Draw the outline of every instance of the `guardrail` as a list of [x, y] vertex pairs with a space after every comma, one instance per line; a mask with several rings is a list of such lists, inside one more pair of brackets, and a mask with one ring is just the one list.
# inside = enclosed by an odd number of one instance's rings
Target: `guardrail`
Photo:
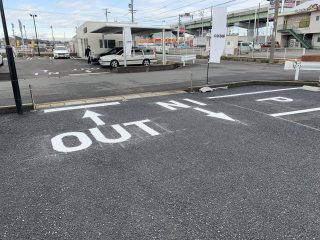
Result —
[[[174, 62], [183, 63], [183, 66], [185, 66], [187, 61], [192, 61], [193, 65], [194, 64], [196, 59], [196, 55], [194, 54], [192, 55], [165, 55], [166, 59], [166, 61]], [[162, 60], [162, 54], [157, 54], [157, 58], [160, 60]]]
[[299, 80], [299, 76], [300, 70], [315, 71], [320, 71], [320, 62], [316, 62], [298, 61], [286, 61], [284, 66], [284, 70], [295, 70], [295, 76], [294, 80]]
[[[302, 48], [276, 48], [275, 51], [275, 58], [280, 59], [286, 60], [287, 59], [292, 59], [301, 58], [303, 55], [308, 54], [316, 54], [320, 51], [319, 50], [315, 50]], [[270, 56], [270, 48], [262, 48], [261, 50], [257, 51], [252, 51], [248, 53], [243, 53], [236, 55], [229, 55], [225, 54], [224, 56], [246, 57], [249, 58], [257, 58], [268, 59]]]

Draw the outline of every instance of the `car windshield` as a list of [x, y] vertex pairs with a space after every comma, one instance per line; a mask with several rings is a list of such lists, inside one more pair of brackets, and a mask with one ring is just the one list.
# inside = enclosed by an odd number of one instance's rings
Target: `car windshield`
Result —
[[64, 47], [56, 47], [55, 50], [68, 50]]
[[107, 53], [111, 55], [114, 54], [118, 54], [122, 49], [115, 48], [111, 50]]

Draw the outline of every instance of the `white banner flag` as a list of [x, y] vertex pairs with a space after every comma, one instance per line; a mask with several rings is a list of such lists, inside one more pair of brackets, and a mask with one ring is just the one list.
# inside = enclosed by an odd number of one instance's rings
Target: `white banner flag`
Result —
[[124, 40], [126, 56], [131, 55], [132, 48], [133, 44], [132, 39], [131, 28], [129, 27], [124, 27], [124, 31], [123, 32], [124, 36]]
[[22, 43], [23, 46], [24, 44], [24, 39], [22, 29], [22, 24], [20, 20], [18, 18], [19, 27], [21, 35]]
[[220, 7], [218, 8], [213, 8], [213, 19], [211, 35], [210, 48], [210, 55], [209, 62], [212, 63], [220, 63], [220, 59], [222, 55], [224, 50], [227, 31], [227, 8], [225, 7]]

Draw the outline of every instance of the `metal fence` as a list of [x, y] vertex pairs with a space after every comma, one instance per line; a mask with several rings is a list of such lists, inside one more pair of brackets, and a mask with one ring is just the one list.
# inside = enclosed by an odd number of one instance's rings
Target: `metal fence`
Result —
[[208, 56], [208, 51], [205, 50], [205, 48], [169, 48], [168, 54], [171, 55], [193, 55]]
[[[296, 48], [277, 48], [274, 57], [277, 59], [285, 59], [283, 60], [300, 58], [304, 55], [312, 55], [319, 54], [319, 50], [314, 49]], [[248, 53], [240, 53], [237, 55], [223, 55], [226, 56], [240, 57], [253, 58], [257, 58], [268, 59], [270, 55], [270, 50], [271, 49], [267, 48], [259, 51], [252, 51]]]

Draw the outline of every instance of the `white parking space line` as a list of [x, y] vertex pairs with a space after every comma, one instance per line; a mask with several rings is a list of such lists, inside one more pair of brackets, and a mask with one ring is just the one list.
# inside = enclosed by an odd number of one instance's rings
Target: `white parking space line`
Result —
[[78, 76], [93, 75], [98, 75], [107, 74], [111, 72], [100, 72], [94, 73], [90, 72], [92, 73], [83, 73], [73, 74], [69, 74], [69, 76]]
[[[278, 117], [275, 118], [294, 124], [310, 129], [320, 132], [320, 129], [307, 125], [297, 122], [289, 120], [284, 118]], [[270, 116], [271, 115], [264, 112], [246, 107], [240, 106], [235, 104], [225, 103], [228, 105], [240, 108], [240, 109], [244, 109], [250, 111], [264, 115], [266, 115]]]
[[49, 113], [63, 111], [75, 110], [80, 109], [84, 109], [100, 107], [111, 106], [115, 105], [119, 105], [121, 103], [117, 102], [110, 102], [108, 103], [95, 104], [83, 105], [75, 106], [65, 107], [49, 109], [44, 110], [44, 113]]
[[267, 93], [274, 92], [286, 91], [293, 90], [298, 90], [302, 88], [300, 87], [296, 87], [298, 88], [288, 88], [282, 89], [270, 90], [264, 91], [252, 92], [236, 94], [229, 95], [225, 95], [212, 97], [208, 97], [208, 99], [216, 99], [223, 98], [234, 97], [247, 95], [251, 95]]
[[190, 99], [182, 99], [184, 100], [201, 106], [205, 106], [208, 104], [203, 103]]
[[293, 115], [298, 114], [311, 112], [320, 111], [320, 106], [319, 108], [315, 108], [300, 110], [293, 111], [280, 113], [272, 114], [269, 115], [275, 117], [284, 116]]

